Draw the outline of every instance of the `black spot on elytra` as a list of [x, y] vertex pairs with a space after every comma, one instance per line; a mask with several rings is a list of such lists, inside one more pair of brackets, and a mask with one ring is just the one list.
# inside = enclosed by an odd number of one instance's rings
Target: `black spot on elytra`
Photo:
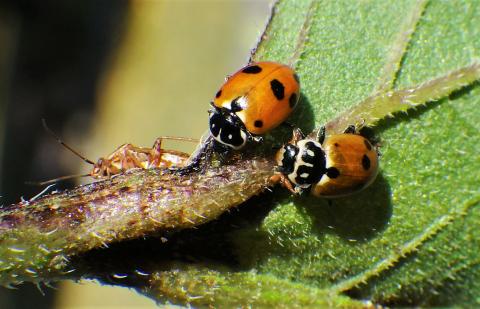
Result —
[[247, 67], [242, 70], [243, 73], [252, 74], [257, 74], [261, 72], [262, 70], [262, 68], [260, 66], [256, 65], [252, 65]]
[[370, 164], [371, 166], [370, 160], [367, 155], [364, 155], [362, 158], [362, 166], [366, 171], [370, 169]]
[[261, 120], [257, 120], [254, 122], [254, 126], [258, 128], [264, 127], [263, 126], [263, 121]]
[[334, 143], [334, 144], [335, 147], [339, 147], [339, 144], [338, 143]]
[[297, 102], [297, 97], [296, 93], [292, 93], [292, 94], [289, 99], [289, 106], [292, 108], [294, 108]]
[[327, 173], [326, 174], [329, 178], [333, 179], [337, 178], [340, 174], [340, 173], [338, 169], [334, 167], [331, 167], [327, 169]]
[[222, 92], [220, 89], [216, 94], [216, 96], [214, 97], [219, 98], [221, 96]]
[[365, 139], [364, 142], [365, 145], [368, 151], [370, 151], [372, 148], [372, 146], [369, 141]]
[[278, 100], [282, 100], [284, 97], [284, 86], [281, 82], [276, 79], [274, 79], [269, 83], [271, 84], [271, 88], [274, 95]]
[[295, 73], [294, 72], [293, 76], [295, 80], [298, 84], [300, 83], [298, 75]]

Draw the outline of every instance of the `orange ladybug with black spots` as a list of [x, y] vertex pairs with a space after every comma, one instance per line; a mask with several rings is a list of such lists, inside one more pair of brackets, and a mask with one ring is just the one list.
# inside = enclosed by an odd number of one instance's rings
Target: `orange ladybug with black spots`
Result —
[[210, 112], [210, 131], [215, 140], [229, 148], [240, 149], [250, 140], [258, 140], [258, 136], [267, 133], [285, 121], [295, 108], [298, 102], [300, 87], [298, 76], [289, 66], [274, 62], [256, 62], [248, 65], [232, 75], [227, 80], [217, 93], [214, 100], [211, 104], [213, 108]]
[[299, 129], [294, 130], [292, 140], [281, 148], [276, 155], [277, 167], [277, 172], [272, 178], [272, 182], [279, 182], [294, 193], [298, 193], [304, 189], [310, 189], [310, 193], [315, 196], [329, 198], [344, 196], [360, 191], [373, 182], [378, 172], [378, 151], [365, 137], [355, 133], [355, 127], [351, 126], [342, 134], [337, 134], [326, 137], [324, 127], [320, 130], [316, 140], [311, 138], [305, 138]]

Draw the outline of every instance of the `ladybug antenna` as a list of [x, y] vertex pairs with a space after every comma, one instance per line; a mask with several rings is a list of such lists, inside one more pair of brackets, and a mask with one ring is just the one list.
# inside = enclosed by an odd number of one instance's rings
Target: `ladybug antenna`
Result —
[[[42, 119], [42, 123], [45, 130], [50, 134], [63, 146], [77, 156], [87, 163], [93, 165], [95, 165], [96, 164], [92, 161], [88, 159], [77, 151], [64, 142], [47, 126], [46, 121], [43, 117]], [[78, 177], [80, 176], [76, 175], [74, 176], [73, 176], [70, 178]], [[58, 178], [54, 180], [58, 180], [61, 178]]]
[[59, 181], [62, 181], [75, 178], [84, 177], [90, 176], [90, 174], [78, 174], [74, 175], [69, 175], [56, 178], [44, 181], [39, 182], [31, 181], [25, 182], [26, 184], [31, 185], [42, 186], [46, 185], [50, 185]]

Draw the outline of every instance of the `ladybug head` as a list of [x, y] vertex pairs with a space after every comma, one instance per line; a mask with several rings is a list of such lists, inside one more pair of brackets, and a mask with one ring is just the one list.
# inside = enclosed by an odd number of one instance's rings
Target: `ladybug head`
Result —
[[212, 136], [220, 143], [237, 150], [243, 147], [249, 139], [253, 138], [246, 128], [242, 121], [240, 120], [236, 114], [225, 108], [221, 107], [213, 106], [213, 108], [210, 112], [209, 126]]
[[295, 168], [296, 158], [299, 152], [299, 148], [291, 143], [287, 143], [278, 151], [275, 157], [277, 165], [278, 172], [283, 173], [281, 174], [287, 175], [293, 172]]

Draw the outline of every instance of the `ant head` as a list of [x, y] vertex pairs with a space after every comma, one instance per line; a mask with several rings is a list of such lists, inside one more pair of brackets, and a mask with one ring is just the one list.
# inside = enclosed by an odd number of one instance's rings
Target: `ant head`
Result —
[[106, 170], [105, 166], [106, 164], [106, 160], [103, 158], [99, 158], [101, 159], [98, 159], [97, 163], [95, 163], [93, 168], [90, 174], [92, 177], [97, 178], [106, 176]]

